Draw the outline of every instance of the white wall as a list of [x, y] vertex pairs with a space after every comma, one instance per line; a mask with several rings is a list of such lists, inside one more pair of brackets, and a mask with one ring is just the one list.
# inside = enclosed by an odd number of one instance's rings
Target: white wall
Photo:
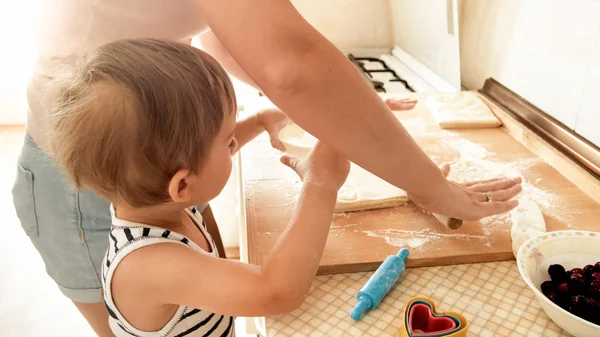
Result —
[[292, 0], [293, 4], [304, 18], [335, 45], [341, 49], [364, 48], [392, 48], [392, 42], [390, 4], [388, 0]]
[[456, 13], [456, 1], [436, 0], [390, 0], [393, 25], [393, 32], [394, 44], [426, 66], [456, 88], [460, 88], [460, 68], [458, 30], [458, 25]]
[[463, 0], [460, 16], [460, 44], [462, 85], [468, 89], [480, 89], [487, 78], [493, 77], [542, 110], [556, 118], [572, 129], [576, 127], [580, 112], [589, 111], [581, 116], [579, 129], [584, 130], [582, 124], [596, 130], [600, 129], [600, 102], [598, 98], [600, 87], [600, 52], [596, 44], [600, 31], [600, 1], [586, 0]]
[[24, 124], [26, 120], [27, 109], [26, 96], [26, 84], [32, 70], [35, 57], [34, 24], [37, 13], [36, 9], [38, 0], [23, 0], [19, 1], [0, 1], [0, 13], [6, 14], [0, 20], [0, 40], [2, 44], [0, 55], [0, 125], [13, 124]]
[[590, 69], [585, 86], [581, 105], [575, 126], [575, 131], [600, 147], [600, 28], [596, 36], [595, 48]]

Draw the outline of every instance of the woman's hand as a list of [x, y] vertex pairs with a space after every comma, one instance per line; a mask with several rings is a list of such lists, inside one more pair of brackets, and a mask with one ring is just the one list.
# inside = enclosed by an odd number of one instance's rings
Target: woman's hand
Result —
[[[507, 212], [518, 206], [518, 201], [513, 199], [516, 195], [522, 191], [521, 183], [522, 179], [518, 178], [497, 178], [461, 184], [448, 180], [448, 184], [442, 192], [443, 197], [437, 199], [440, 201], [434, 202], [409, 194], [409, 198], [418, 206], [427, 211], [432, 212], [467, 221], [475, 221], [493, 215]], [[450, 165], [444, 164], [440, 168], [445, 177], [450, 172]]]
[[269, 135], [272, 147], [276, 149], [281, 151], [285, 151], [286, 149], [284, 145], [279, 138], [279, 132], [287, 125], [288, 119], [286, 115], [281, 111], [277, 109], [265, 109], [258, 112], [258, 118], [259, 122], [265, 130]]
[[322, 142], [318, 141], [316, 145], [310, 152], [306, 158], [302, 159], [298, 157], [289, 155], [285, 155], [281, 157], [281, 162], [295, 171], [301, 179], [305, 185], [312, 184], [337, 191], [344, 183], [348, 175], [350, 168], [350, 162]]
[[403, 98], [405, 99], [389, 98], [384, 101], [390, 110], [395, 111], [401, 111], [412, 110], [418, 102], [419, 101], [415, 99]]

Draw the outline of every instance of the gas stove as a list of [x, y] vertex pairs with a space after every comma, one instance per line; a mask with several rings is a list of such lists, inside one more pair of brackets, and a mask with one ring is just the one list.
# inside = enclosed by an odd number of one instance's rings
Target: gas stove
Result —
[[379, 49], [357, 49], [344, 51], [348, 58], [363, 74], [377, 92], [384, 93], [438, 92], [454, 92], [460, 90], [446, 81], [433, 71], [404, 51], [398, 47], [391, 50]]
[[414, 92], [416, 91], [411, 87], [407, 81], [398, 76], [396, 72], [388, 67], [388, 65], [381, 59], [373, 57], [356, 57], [351, 52], [348, 56], [349, 60], [360, 70], [363, 75], [372, 85], [377, 92], [384, 93], [391, 93]]

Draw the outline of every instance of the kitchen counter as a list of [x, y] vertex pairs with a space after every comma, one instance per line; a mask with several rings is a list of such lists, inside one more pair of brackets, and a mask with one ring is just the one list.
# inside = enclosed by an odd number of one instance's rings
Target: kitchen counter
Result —
[[[421, 295], [431, 298], [440, 311], [456, 311], [462, 313], [469, 322], [468, 336], [568, 336], [542, 310], [533, 293], [522, 279], [514, 261], [505, 261], [433, 267], [410, 268], [405, 271], [398, 284], [384, 299], [377, 309], [368, 313], [357, 323], [349, 317], [349, 312], [356, 303], [356, 295], [373, 272], [360, 272], [317, 276], [310, 292], [301, 308], [289, 314], [265, 318], [267, 336], [396, 336], [402, 326], [404, 306], [410, 298]], [[243, 261], [260, 264], [260, 257], [268, 252], [281, 232], [281, 218], [276, 220], [275, 213], [282, 218], [291, 214], [300, 184], [299, 179], [293, 180], [291, 171], [272, 159], [278, 157], [278, 152], [270, 148], [268, 136], [264, 134], [242, 151], [243, 179], [245, 204], [243, 208], [246, 221], [242, 230], [243, 242], [249, 243], [242, 251]], [[505, 112], [497, 111], [492, 107], [504, 124], [510, 135], [576, 184], [578, 193], [594, 196], [595, 203], [586, 199], [591, 206], [580, 214], [590, 214], [598, 210], [596, 202], [600, 202], [600, 185], [567, 158], [550, 148], [536, 136], [508, 117]], [[345, 246], [328, 257], [346, 256], [352, 250], [352, 243], [346, 242]], [[331, 233], [329, 241], [343, 238], [345, 227]], [[589, 221], [567, 221], [577, 226], [597, 224], [591, 215]], [[398, 247], [390, 247], [385, 241], [372, 247], [376, 249], [388, 248], [397, 251]], [[282, 176], [288, 176], [290, 183], [282, 183]], [[328, 274], [329, 269], [320, 268], [321, 273]], [[337, 272], [350, 272], [355, 270], [345, 269]], [[419, 251], [413, 249], [413, 259]], [[258, 228], [246, 224], [260, 224]], [[547, 221], [557, 220], [550, 217]], [[403, 116], [410, 114], [403, 111]], [[548, 228], [554, 230], [563, 228]]]
[[309, 295], [301, 308], [289, 314], [266, 318], [267, 337], [282, 336], [372, 336], [376, 337], [397, 336], [402, 324], [405, 303], [414, 296], [427, 296], [434, 301], [439, 311], [457, 311], [464, 315], [469, 323], [468, 336], [541, 336], [547, 337], [570, 336], [550, 320], [540, 307], [533, 293], [520, 276], [515, 261], [499, 262], [463, 265], [407, 269], [400, 279], [397, 285], [383, 300], [377, 309], [368, 313], [357, 323], [349, 317], [349, 312], [356, 303], [356, 294], [373, 273], [369, 272], [317, 276]]

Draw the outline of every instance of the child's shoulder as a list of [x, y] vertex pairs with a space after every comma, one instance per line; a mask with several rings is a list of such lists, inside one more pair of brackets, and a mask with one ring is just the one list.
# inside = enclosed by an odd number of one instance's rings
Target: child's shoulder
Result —
[[168, 272], [172, 266], [173, 262], [179, 260], [191, 250], [195, 250], [192, 241], [182, 235], [164, 228], [142, 225], [124, 227], [126, 226], [112, 225], [109, 236], [109, 247], [104, 260], [103, 269], [104, 281], [106, 285], [114, 286], [115, 282], [120, 284], [121, 289], [130, 289], [137, 286], [143, 288], [145, 284], [150, 285], [159, 279], [161, 275]]

